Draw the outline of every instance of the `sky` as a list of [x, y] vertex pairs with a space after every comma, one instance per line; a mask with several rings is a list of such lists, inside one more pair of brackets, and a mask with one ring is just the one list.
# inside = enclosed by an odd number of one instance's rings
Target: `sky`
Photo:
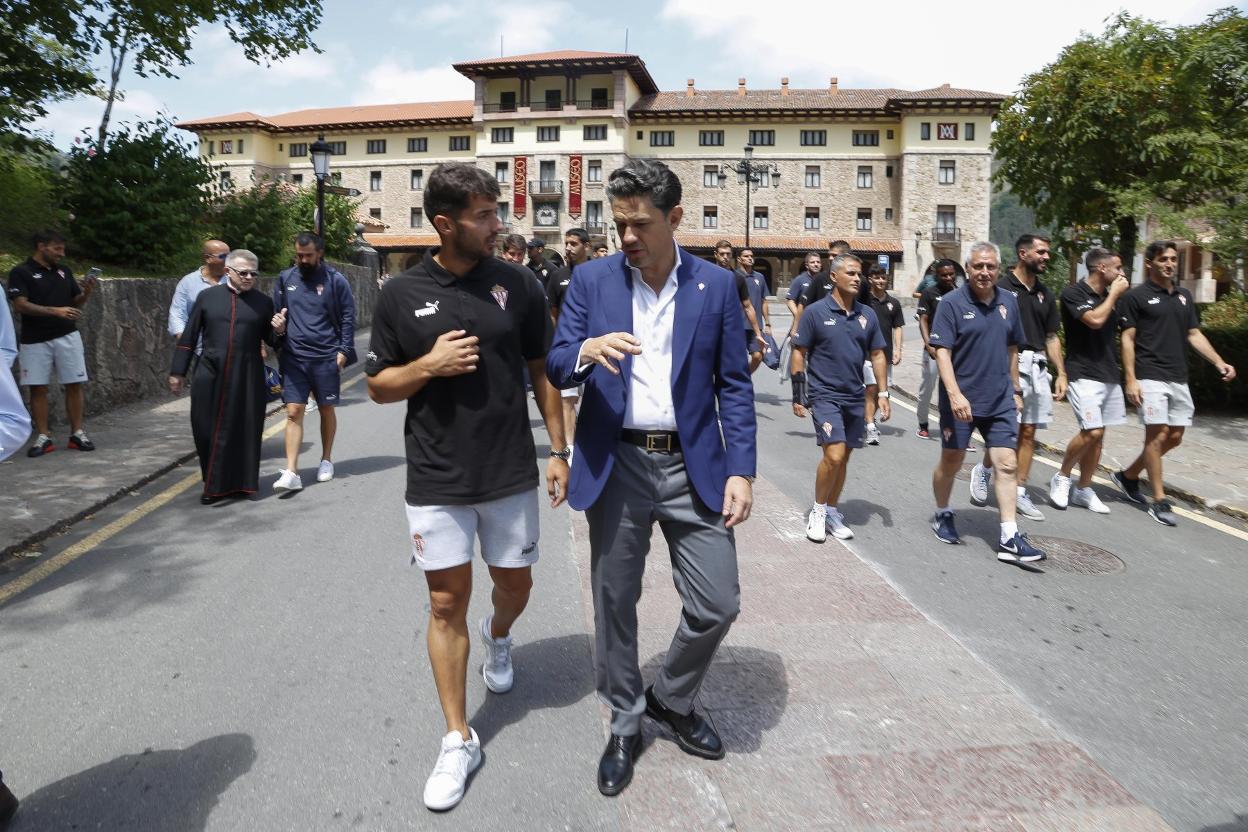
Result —
[[[1100, 0], [1052, 0], [1024, 14], [1015, 4], [977, 0], [934, 3], [930, 0], [854, 3], [811, 0], [640, 0], [624, 4], [592, 4], [553, 0], [386, 2], [379, 0], [324, 0], [324, 18], [313, 39], [323, 52], [307, 52], [267, 68], [248, 63], [220, 26], [197, 30], [189, 66], [179, 69], [177, 80], [123, 75], [124, 99], [114, 106], [114, 122], [147, 119], [162, 113], [181, 120], [245, 111], [268, 115], [306, 108], [363, 104], [471, 99], [472, 84], [450, 67], [454, 62], [500, 55], [515, 55], [566, 48], [639, 54], [661, 89], [679, 92], [692, 77], [699, 89], [734, 89], [740, 76], [750, 88], [778, 88], [784, 76], [793, 88], [824, 88], [835, 75], [841, 88], [884, 87], [917, 90], [942, 84], [1008, 94], [1016, 90], [1023, 76], [1046, 65], [1083, 32], [1101, 33], [1107, 19], [1121, 11], [1170, 24], [1194, 23], [1230, 1], [1139, 0], [1128, 5]], [[97, 98], [83, 97], [50, 105], [48, 116], [34, 124], [64, 149], [82, 132], [98, 125], [104, 103]]]

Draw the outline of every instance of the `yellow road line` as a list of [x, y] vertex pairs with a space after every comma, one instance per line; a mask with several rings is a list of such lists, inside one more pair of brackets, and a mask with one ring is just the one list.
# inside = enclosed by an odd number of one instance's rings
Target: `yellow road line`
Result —
[[[200, 471], [190, 474], [110, 523], [8, 583], [0, 585], [0, 606], [63, 568], [165, 505], [181, 494], [202, 481]], [[276, 423], [262, 433], [264, 440], [284, 431], [285, 419], [279, 411]], [[340, 389], [345, 389], [365, 378], [362, 373], [342, 384]]]
[[[1179, 506], [1173, 506], [1172, 511], [1176, 514], [1241, 540], [1248, 541], [1248, 532], [1220, 522], [1198, 513], [1183, 508]], [[1038, 454], [1033, 456], [1033, 460], [1057, 470], [1061, 468], [1061, 464]], [[917, 413], [917, 409], [912, 405], [894, 398], [891, 400], [894, 407], [901, 407], [913, 413]], [[1092, 481], [1117, 491], [1117, 486], [1109, 480], [1099, 476], [1094, 476]]]

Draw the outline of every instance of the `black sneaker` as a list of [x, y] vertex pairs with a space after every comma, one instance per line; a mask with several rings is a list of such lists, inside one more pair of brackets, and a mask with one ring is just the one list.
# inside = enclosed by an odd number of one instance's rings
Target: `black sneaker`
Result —
[[1016, 532], [1011, 540], [999, 543], [997, 551], [998, 560], [1011, 563], [1029, 563], [1045, 560], [1047, 556], [1045, 552], [1031, 544], [1026, 535]]
[[82, 451], [91, 451], [95, 450], [95, 445], [87, 436], [84, 430], [80, 430], [70, 436], [67, 445], [70, 449], [74, 449]]
[[1159, 523], [1163, 525], [1172, 527], [1177, 525], [1177, 519], [1173, 513], [1171, 504], [1167, 501], [1155, 501], [1149, 506], [1148, 511], [1149, 515]]
[[1140, 492], [1139, 480], [1126, 477], [1122, 471], [1116, 471], [1111, 474], [1111, 479], [1123, 494], [1132, 502], [1139, 504], [1145, 504], [1146, 500]]
[[51, 439], [45, 434], [39, 434], [33, 445], [28, 449], [27, 456], [32, 458], [41, 456], [53, 452], [55, 447]]

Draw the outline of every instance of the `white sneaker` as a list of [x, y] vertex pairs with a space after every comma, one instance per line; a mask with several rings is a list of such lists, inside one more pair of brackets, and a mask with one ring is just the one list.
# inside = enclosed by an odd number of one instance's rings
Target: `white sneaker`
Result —
[[310, 395], [305, 407], [305, 412], [311, 412], [317, 410], [317, 404], [315, 398]]
[[332, 461], [322, 459], [318, 467], [317, 478], [317, 482], [326, 482], [332, 480], [334, 475], [334, 466]]
[[280, 492], [291, 491], [297, 491], [303, 488], [300, 476], [295, 472], [287, 470], [283, 470], [274, 484], [274, 491]]
[[828, 511], [826, 514], [826, 528], [838, 539], [845, 540], [854, 538], [854, 533], [850, 528], [845, 525], [843, 515], [838, 511]]
[[1050, 481], [1049, 490], [1049, 500], [1058, 509], [1066, 509], [1071, 501], [1071, 493], [1072, 481], [1069, 477], [1063, 476], [1060, 472], [1054, 474]]
[[466, 742], [458, 731], [449, 732], [442, 740], [440, 752], [433, 771], [425, 784], [424, 803], [430, 810], [439, 811], [449, 810], [463, 799], [467, 778], [481, 763], [480, 741], [474, 730], [470, 728], [470, 738]]
[[992, 475], [992, 469], [983, 467], [982, 463], [976, 463], [971, 472], [969, 487], [971, 503], [977, 506], [983, 506], [987, 504]]
[[1043, 513], [1034, 505], [1026, 491], [1023, 491], [1017, 495], [1016, 508], [1018, 513], [1032, 520], [1041, 521], [1045, 519]]
[[880, 443], [881, 436], [877, 426], [873, 423], [867, 425], [866, 430], [866, 439], [865, 441], [867, 445], [878, 446]]
[[480, 620], [479, 627], [481, 639], [486, 648], [486, 657], [482, 667], [482, 674], [487, 687], [492, 693], [506, 693], [513, 687], [514, 673], [511, 652], [513, 640], [511, 636], [494, 639], [491, 635], [492, 614]]
[[1110, 509], [1100, 499], [1093, 489], [1090, 486], [1086, 488], [1075, 488], [1071, 494], [1069, 502], [1073, 505], [1084, 507], [1095, 513], [1102, 514], [1110, 514]]
[[826, 539], [826, 516], [821, 516], [812, 510], [808, 515], [808, 521], [806, 529], [806, 537], [811, 541], [817, 543], [824, 543]]

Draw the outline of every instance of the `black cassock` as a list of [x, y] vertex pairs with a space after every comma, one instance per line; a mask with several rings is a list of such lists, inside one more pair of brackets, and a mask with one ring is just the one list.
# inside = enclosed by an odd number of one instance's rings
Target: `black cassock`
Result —
[[270, 320], [275, 312], [271, 298], [254, 288], [238, 295], [224, 280], [219, 285], [203, 290], [198, 296], [175, 351], [171, 374], [186, 377], [197, 343], [202, 336], [202, 352], [190, 385], [192, 430], [204, 481], [204, 496], [213, 497], [255, 492], [258, 487], [262, 432], [267, 400], [267, 388], [260, 351], [262, 341], [274, 343]]

